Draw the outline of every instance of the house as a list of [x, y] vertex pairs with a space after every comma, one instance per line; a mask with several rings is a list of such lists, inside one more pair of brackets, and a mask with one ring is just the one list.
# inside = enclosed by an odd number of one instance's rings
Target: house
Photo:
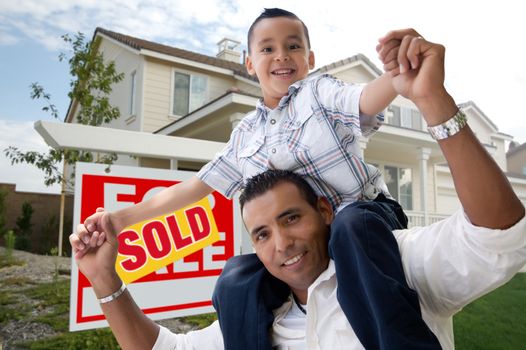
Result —
[[514, 174], [514, 176], [522, 178], [526, 178], [526, 142], [521, 145], [515, 142], [511, 142], [510, 146], [506, 155], [508, 170], [510, 174]]
[[[253, 110], [260, 95], [259, 85], [256, 79], [248, 74], [242, 64], [242, 54], [237, 49], [240, 43], [231, 39], [224, 39], [218, 43], [218, 53], [216, 57], [212, 57], [110, 31], [97, 27], [94, 37], [102, 37], [99, 49], [107, 60], [115, 61], [117, 70], [125, 73], [125, 79], [113, 88], [110, 102], [121, 110], [121, 118], [111, 123], [109, 127], [173, 136], [178, 136], [226, 142], [232, 129], [247, 112]], [[412, 225], [421, 225], [439, 220], [455, 211], [459, 206], [451, 175], [437, 143], [428, 135], [425, 124], [414, 104], [399, 95], [386, 110], [386, 123], [373, 137], [360, 139], [361, 149], [366, 160], [380, 168], [391, 193], [404, 207]], [[501, 133], [473, 101], [461, 105], [468, 117], [470, 125], [482, 143], [504, 171], [507, 172], [506, 145], [512, 141], [512, 136]], [[327, 73], [348, 82], [363, 83], [370, 81], [383, 73], [364, 55], [358, 54], [312, 71], [311, 75]], [[170, 169], [198, 170], [202, 165], [185, 161], [145, 158], [120, 157], [119, 164]], [[526, 202], [526, 179], [510, 175], [509, 179], [522, 200]], [[74, 123], [77, 107], [73, 100], [65, 120]]]

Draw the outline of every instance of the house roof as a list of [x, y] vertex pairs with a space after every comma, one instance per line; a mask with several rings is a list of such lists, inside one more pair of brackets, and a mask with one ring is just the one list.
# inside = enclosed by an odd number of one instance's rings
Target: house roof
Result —
[[257, 82], [257, 78], [248, 74], [244, 65], [242, 64], [228, 61], [214, 57], [170, 46], [157, 43], [108, 30], [97, 26], [94, 36], [95, 36], [99, 33], [104, 35], [132, 48], [138, 50], [144, 49], [180, 58], [182, 58], [201, 63], [217, 67], [231, 70], [236, 74], [243, 77]]
[[231, 88], [222, 95], [191, 112], [177, 120], [170, 123], [153, 132], [155, 134], [167, 134], [166, 130], [170, 130], [172, 126], [180, 123], [186, 119], [190, 118], [193, 115], [197, 113], [201, 110], [206, 108], [212, 105], [216, 102], [224, 98], [229, 95], [234, 94], [241, 95], [258, 99], [262, 97], [249, 93], [236, 88]]
[[491, 128], [492, 127], [496, 132], [499, 129], [484, 112], [472, 101], [471, 100], [466, 102], [458, 104], [458, 107], [462, 108], [466, 108], [470, 107], [475, 109], [480, 116], [484, 118], [485, 122], [487, 122]]
[[522, 152], [526, 150], [526, 143], [525, 143], [518, 145], [512, 148], [512, 147], [507, 151], [506, 156], [509, 157], [517, 153], [518, 153]]
[[339, 68], [352, 63], [362, 61], [376, 73], [379, 75], [383, 75], [383, 71], [381, 70], [375, 65], [363, 54], [360, 53], [344, 59], [343, 59], [321, 67], [314, 71], [310, 73], [310, 75], [321, 74], [326, 73], [336, 68]]

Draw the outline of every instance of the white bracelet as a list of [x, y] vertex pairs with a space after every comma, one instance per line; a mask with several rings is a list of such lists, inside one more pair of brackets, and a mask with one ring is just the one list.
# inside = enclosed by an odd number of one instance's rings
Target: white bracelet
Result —
[[126, 289], [126, 286], [124, 282], [122, 282], [122, 284], [120, 288], [116, 291], [110, 295], [102, 298], [98, 299], [99, 303], [102, 304], [108, 303], [116, 299], [123, 294], [123, 293]]

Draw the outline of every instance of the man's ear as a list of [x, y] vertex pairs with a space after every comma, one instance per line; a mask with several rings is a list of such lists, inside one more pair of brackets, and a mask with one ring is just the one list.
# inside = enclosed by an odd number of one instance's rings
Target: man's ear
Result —
[[308, 61], [309, 65], [309, 69], [314, 69], [315, 65], [315, 56], [313, 51], [309, 51], [309, 56]]
[[254, 68], [253, 65], [250, 55], [247, 55], [245, 62], [245, 64], [247, 71], [250, 75], [255, 75], [255, 73], [256, 73]]
[[324, 221], [325, 225], [330, 225], [332, 222], [334, 218], [334, 213], [331, 205], [329, 201], [324, 197], [319, 197], [317, 202], [317, 206], [318, 210]]

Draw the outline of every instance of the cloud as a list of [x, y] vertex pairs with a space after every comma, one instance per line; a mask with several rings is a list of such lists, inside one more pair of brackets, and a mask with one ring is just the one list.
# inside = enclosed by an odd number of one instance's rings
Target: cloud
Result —
[[[525, 76], [518, 77], [526, 51], [521, 35], [526, 31], [519, 2], [506, 2], [506, 6], [489, 2], [462, 2], [450, 0], [427, 4], [424, 12], [420, 1], [412, 0], [373, 2], [344, 2], [333, 0], [324, 0], [324, 7], [313, 1], [271, 0], [265, 2], [233, 0], [202, 0], [198, 1], [176, 0], [117, 0], [113, 1], [101, 0], [70, 1], [56, 0], [22, 0], [18, 1], [0, 1], [0, 45], [12, 45], [21, 39], [39, 42], [51, 51], [65, 50], [60, 34], [83, 31], [89, 39], [97, 26], [138, 37], [214, 56], [217, 42], [224, 37], [240, 40], [245, 47], [246, 32], [253, 19], [257, 17], [264, 7], [280, 7], [293, 11], [305, 21], [309, 28], [318, 67], [362, 52], [380, 67], [374, 48], [378, 37], [395, 28], [415, 27], [429, 40], [444, 43], [447, 48], [447, 83], [459, 101], [474, 100], [503, 130], [523, 129], [524, 121], [511, 117], [521, 110], [520, 104], [526, 91]], [[444, 19], [457, 25], [444, 26]], [[526, 136], [519, 137], [526, 142]]]
[[34, 130], [32, 122], [20, 122], [0, 119], [0, 135], [2, 135], [0, 139], [0, 167], [2, 170], [2, 182], [17, 184], [17, 191], [56, 193], [60, 193], [60, 187], [56, 185], [47, 188], [44, 184], [44, 173], [33, 166], [25, 164], [21, 164], [11, 165], [10, 160], [5, 156], [4, 151], [7, 147], [12, 146], [18, 147], [22, 151], [33, 151], [44, 152], [48, 150], [48, 147], [38, 133]]
[[12, 45], [18, 42], [18, 38], [15, 36], [5, 32], [2, 32], [2, 30], [0, 27], [0, 45], [6, 45], [4, 46]]

